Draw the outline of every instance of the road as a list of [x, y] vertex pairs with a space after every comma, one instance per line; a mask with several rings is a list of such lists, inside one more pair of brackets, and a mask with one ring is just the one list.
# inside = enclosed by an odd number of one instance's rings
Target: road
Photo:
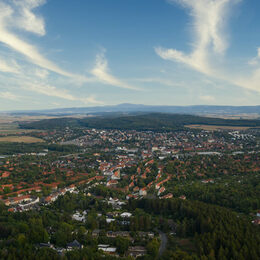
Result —
[[160, 257], [164, 252], [166, 249], [167, 244], [168, 240], [166, 234], [159, 230], [158, 230], [161, 241], [160, 248], [159, 247], [159, 252], [158, 256]]

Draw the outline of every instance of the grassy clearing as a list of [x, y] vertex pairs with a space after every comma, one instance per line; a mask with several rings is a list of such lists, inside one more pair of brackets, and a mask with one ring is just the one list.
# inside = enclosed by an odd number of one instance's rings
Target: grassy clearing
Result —
[[20, 129], [18, 124], [14, 122], [1, 122], [1, 118], [0, 120], [0, 135], [17, 135], [26, 133], [35, 132], [42, 132], [42, 130], [37, 130], [31, 129], [33, 130], [27, 129]]
[[175, 243], [176, 241], [176, 243], [182, 250], [187, 251], [191, 253], [195, 253], [196, 252], [196, 248], [193, 241], [191, 240], [193, 239], [186, 239], [176, 238]]
[[5, 129], [0, 129], [0, 135], [17, 135], [26, 133], [35, 132], [44, 132], [40, 130], [29, 130], [25, 129], [27, 130], [21, 129], [9, 129], [3, 130]]
[[251, 128], [255, 128], [253, 127], [245, 127], [231, 126], [227, 126], [211, 125], [186, 125], [185, 127], [192, 129], [197, 129], [210, 131], [219, 130], [238, 130], [238, 131], [242, 130], [246, 130]]
[[37, 143], [44, 142], [44, 140], [41, 140], [43, 139], [27, 136], [7, 136], [5, 137], [0, 137], [0, 142], [10, 142], [27, 143]]

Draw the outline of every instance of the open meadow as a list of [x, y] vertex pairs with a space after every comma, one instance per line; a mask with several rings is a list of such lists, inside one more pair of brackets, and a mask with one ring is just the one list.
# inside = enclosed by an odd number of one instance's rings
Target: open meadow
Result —
[[226, 126], [222, 125], [224, 126], [216, 125], [185, 125], [186, 128], [195, 129], [205, 130], [207, 131], [224, 130], [235, 130], [240, 131], [247, 130], [251, 128], [255, 128], [253, 127], [248, 127], [232, 126]]
[[6, 136], [4, 137], [0, 137], [0, 142], [8, 142], [25, 143], [37, 143], [44, 142], [44, 140], [41, 140], [43, 139], [27, 136]]

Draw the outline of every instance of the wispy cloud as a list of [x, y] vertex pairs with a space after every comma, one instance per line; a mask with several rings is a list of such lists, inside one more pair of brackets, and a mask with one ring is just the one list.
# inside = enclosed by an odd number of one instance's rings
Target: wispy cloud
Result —
[[29, 83], [27, 83], [23, 88], [27, 90], [33, 91], [47, 96], [60, 98], [63, 99], [71, 101], [79, 101], [85, 104], [103, 104], [103, 102], [99, 101], [96, 100], [94, 96], [84, 97], [78, 97], [73, 95], [66, 90], [61, 89], [57, 89], [56, 87], [48, 85]]
[[[82, 96], [78, 96], [61, 86], [65, 82], [68, 87], [71, 81], [70, 87], [82, 86], [86, 83], [95, 83], [99, 82], [108, 85], [135, 90], [136, 88], [117, 78], [109, 73], [108, 63], [103, 53], [97, 56], [94, 69], [88, 72], [87, 76], [74, 73], [63, 69], [44, 55], [42, 50], [36, 45], [21, 37], [23, 31], [29, 32], [39, 37], [46, 36], [46, 31], [44, 18], [37, 12], [37, 8], [45, 4], [47, 0], [0, 0], [0, 41], [6, 48], [10, 54], [11, 58], [6, 54], [0, 57], [0, 72], [9, 73], [13, 73], [13, 77], [8, 82], [16, 81], [17, 86], [28, 91], [51, 97], [87, 104], [103, 104], [103, 102], [96, 100], [95, 96], [91, 95], [86, 97]], [[2, 97], [11, 100], [15, 100], [11, 93], [4, 91]], [[19, 64], [15, 59], [19, 60]]]
[[160, 47], [155, 48], [156, 53], [163, 59], [181, 63], [186, 65], [195, 70], [204, 74], [227, 82], [230, 84], [235, 85], [250, 90], [260, 92], [260, 69], [259, 65], [260, 57], [260, 47], [257, 51], [257, 56], [249, 61], [249, 65], [255, 65], [255, 68], [249, 72], [250, 68], [247, 69], [244, 75], [238, 74], [231, 68], [227, 68], [223, 72], [223, 58], [228, 46], [228, 43], [225, 36], [225, 27], [230, 9], [231, 6], [243, 0], [168, 0], [168, 2], [180, 4], [183, 7], [190, 10], [190, 14], [193, 18], [192, 25], [193, 36], [194, 36], [192, 44], [193, 48], [191, 53], [187, 54], [181, 51], [174, 49], [167, 49]]
[[99, 81], [105, 84], [106, 84], [121, 88], [136, 90], [141, 90], [137, 88], [128, 84], [117, 78], [111, 74], [110, 74], [108, 66], [108, 63], [105, 57], [105, 50], [101, 50], [103, 51], [97, 55], [96, 58], [96, 63], [94, 68], [91, 72]]
[[192, 44], [193, 48], [192, 52], [189, 55], [175, 49], [167, 49], [160, 47], [155, 48], [156, 53], [162, 58], [166, 60], [170, 60], [186, 64], [187, 65], [200, 72], [210, 75], [215, 75], [215, 70], [211, 64], [211, 59], [213, 55], [223, 55], [228, 45], [223, 32], [229, 5], [239, 1], [235, 0], [169, 0], [169, 2], [181, 4], [184, 8], [188, 8], [190, 10], [190, 14], [193, 18], [192, 28], [193, 30], [194, 40]]
[[45, 24], [44, 19], [40, 16], [36, 16], [33, 12], [34, 9], [46, 3], [46, 1], [44, 0], [13, 0], [14, 6], [18, 7], [17, 8], [17, 13], [20, 14], [13, 19], [13, 20], [15, 24], [13, 25], [30, 32], [32, 32], [41, 36], [45, 35], [46, 31], [45, 30]]
[[252, 59], [249, 60], [248, 64], [251, 65], [259, 65], [260, 59], [260, 47], [258, 47], [257, 50], [257, 56]]
[[84, 76], [80, 76], [62, 69], [57, 65], [41, 54], [37, 47], [29, 43], [22, 39], [16, 34], [13, 31], [13, 29], [21, 29], [35, 34], [41, 36], [45, 35], [45, 26], [43, 17], [36, 16], [33, 12], [34, 9], [45, 3], [45, 0], [27, 0], [21, 1], [17, 0], [13, 0], [7, 4], [3, 2], [0, 3], [0, 42], [1, 42], [11, 49], [16, 51], [18, 53], [23, 55], [34, 64], [40, 67], [56, 73], [66, 77], [71, 77], [76, 79], [80, 77], [80, 80], [88, 81], [88, 78]]
[[153, 77], [149, 78], [136, 78], [132, 79], [133, 81], [147, 83], [160, 83], [158, 84], [163, 85], [171, 87], [184, 87], [187, 85], [182, 82], [174, 82], [173, 80], [161, 78], [159, 77]]
[[210, 103], [215, 101], [215, 97], [210, 95], [203, 95], [199, 96], [199, 99], [206, 102]]
[[[85, 75], [78, 75], [64, 70], [43, 55], [37, 46], [30, 43], [21, 38], [19, 31], [26, 31], [41, 37], [46, 34], [45, 23], [43, 17], [35, 13], [35, 9], [46, 3], [46, 0], [0, 0], [0, 42], [4, 44], [10, 51], [12, 58], [10, 59], [7, 54], [0, 58], [0, 72], [12, 73], [13, 77], [9, 78], [9, 82], [15, 84], [15, 86], [25, 90], [47, 96], [80, 103], [85, 104], [103, 104], [103, 102], [96, 100], [95, 96], [91, 95], [85, 97], [72, 94], [67, 90], [48, 83], [50, 73], [53, 72], [64, 78], [69, 78], [69, 80], [73, 80], [73, 83], [82, 85], [83, 83], [91, 81], [96, 81], [96, 79], [86, 77]], [[2, 91], [0, 94], [1, 99], [17, 100], [17, 96], [7, 91]], [[14, 57], [19, 57], [19, 65]], [[25, 60], [21, 59], [22, 55], [26, 58]]]
[[0, 71], [10, 73], [16, 73], [14, 74], [20, 73], [20, 67], [15, 60], [6, 61], [4, 58], [0, 57]]
[[11, 100], [15, 101], [18, 100], [18, 96], [8, 91], [4, 91], [6, 92], [0, 92], [0, 99], [4, 99]]

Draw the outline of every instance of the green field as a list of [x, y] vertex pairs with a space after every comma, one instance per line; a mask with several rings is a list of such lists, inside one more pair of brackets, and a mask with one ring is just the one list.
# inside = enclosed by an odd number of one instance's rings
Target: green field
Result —
[[23, 143], [35, 143], [44, 142], [44, 140], [41, 140], [43, 139], [27, 136], [7, 136], [5, 137], [0, 137], [0, 142], [6, 142]]

